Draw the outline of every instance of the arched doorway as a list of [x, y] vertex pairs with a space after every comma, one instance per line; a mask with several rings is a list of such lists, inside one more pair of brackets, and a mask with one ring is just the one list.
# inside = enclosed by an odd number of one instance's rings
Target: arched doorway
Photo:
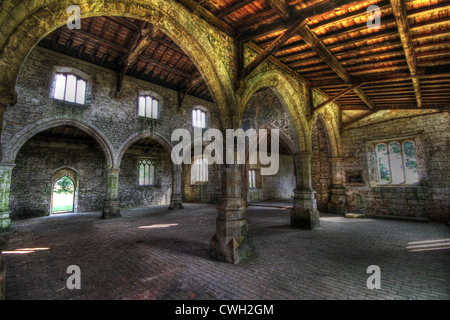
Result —
[[78, 175], [76, 171], [69, 168], [64, 168], [56, 171], [53, 175], [51, 211], [51, 214], [74, 212], [77, 212], [78, 190]]
[[12, 150], [11, 158], [16, 165], [12, 173], [10, 197], [11, 218], [23, 218], [44, 216], [58, 212], [88, 212], [101, 210], [105, 196], [106, 182], [106, 171], [107, 163], [112, 161], [105, 158], [106, 154], [97, 140], [74, 123], [47, 128], [46, 126], [35, 128], [27, 133], [36, 133], [27, 140], [19, 138], [17, 144]]

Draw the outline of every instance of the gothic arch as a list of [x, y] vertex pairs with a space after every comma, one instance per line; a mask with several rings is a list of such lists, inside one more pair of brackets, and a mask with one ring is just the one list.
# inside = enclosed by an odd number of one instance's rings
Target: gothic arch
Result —
[[225, 58], [231, 41], [226, 35], [212, 28], [208, 24], [175, 0], [131, 0], [126, 3], [114, 0], [51, 0], [45, 1], [45, 5], [33, 0], [26, 0], [15, 6], [8, 5], [5, 0], [2, 4], [7, 8], [0, 13], [0, 19], [3, 23], [0, 27], [3, 36], [0, 40], [0, 90], [5, 96], [14, 95], [15, 82], [21, 66], [32, 49], [50, 32], [66, 24], [71, 14], [67, 12], [67, 8], [72, 5], [79, 5], [82, 19], [97, 16], [123, 16], [138, 19], [152, 23], [173, 40], [181, 49], [185, 51], [195, 64], [205, 80], [216, 104], [219, 108], [223, 121], [233, 121], [233, 115], [238, 113], [234, 108], [236, 102], [228, 64], [221, 61], [219, 51]]
[[277, 96], [291, 119], [292, 123], [296, 129], [294, 134], [296, 134], [294, 144], [297, 152], [311, 151], [311, 145], [307, 129], [308, 125], [304, 114], [305, 104], [301, 97], [303, 96], [302, 87], [300, 83], [282, 72], [274, 70], [261, 73], [254, 77], [248, 79], [245, 89], [240, 98], [239, 109], [240, 107], [240, 118], [241, 120], [247, 104], [253, 94], [262, 88], [267, 87], [271, 88]]
[[143, 133], [139, 132], [132, 135], [124, 142], [122, 144], [119, 148], [114, 161], [116, 168], [119, 168], [124, 155], [127, 150], [135, 143], [142, 139], [146, 138], [150, 138], [156, 141], [164, 147], [170, 157], [173, 147], [171, 143], [164, 137], [161, 134], [149, 132], [145, 132]]
[[7, 146], [4, 143], [3, 147], [7, 147], [3, 150], [3, 156], [6, 157], [2, 162], [12, 163], [14, 162], [18, 153], [24, 144], [35, 135], [43, 131], [54, 127], [63, 126], [73, 126], [85, 132], [95, 139], [102, 150], [105, 156], [106, 163], [109, 168], [113, 167], [113, 160], [114, 148], [108, 138], [96, 127], [82, 123], [76, 120], [68, 119], [56, 119], [51, 120], [41, 120], [27, 126], [20, 131], [8, 142]]

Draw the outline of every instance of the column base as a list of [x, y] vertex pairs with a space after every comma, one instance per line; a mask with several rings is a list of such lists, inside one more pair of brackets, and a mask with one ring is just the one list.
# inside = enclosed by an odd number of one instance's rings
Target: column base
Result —
[[319, 213], [320, 212], [316, 209], [314, 209], [292, 208], [290, 214], [290, 218], [291, 226], [297, 228], [312, 230], [320, 226]]
[[316, 228], [320, 226], [319, 213], [317, 209], [315, 200], [314, 195], [314, 191], [309, 189], [302, 190], [297, 190], [294, 192], [293, 207], [290, 213], [290, 218], [291, 226], [298, 228], [306, 229], [311, 230]]
[[251, 238], [248, 233], [248, 221], [246, 216], [246, 212], [243, 201], [240, 199], [221, 199], [218, 206], [219, 215], [216, 221], [216, 233], [212, 238], [210, 242], [210, 254], [212, 258], [234, 264], [237, 264], [250, 256], [254, 253], [254, 248], [252, 244]]
[[119, 203], [119, 201], [104, 201], [103, 209], [102, 214], [102, 219], [110, 219], [117, 218], [121, 217]]
[[171, 210], [177, 210], [182, 209], [184, 208], [182, 204], [182, 201], [177, 199], [178, 200], [172, 200], [170, 201], [170, 205], [168, 209]]
[[4, 233], [9, 232], [10, 228], [11, 221], [10, 218], [10, 213], [4, 212], [2, 213], [0, 213], [0, 233]]
[[331, 186], [330, 191], [330, 196], [328, 204], [328, 212], [333, 214], [337, 214], [344, 215], [347, 213], [347, 207], [345, 189], [343, 186], [336, 186], [338, 187]]

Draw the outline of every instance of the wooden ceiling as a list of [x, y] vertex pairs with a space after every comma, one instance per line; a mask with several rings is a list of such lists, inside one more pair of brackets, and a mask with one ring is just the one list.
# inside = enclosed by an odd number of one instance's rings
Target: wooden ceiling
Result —
[[[333, 101], [344, 111], [370, 111], [366, 114], [385, 109], [442, 109], [450, 106], [450, 0], [241, 0], [177, 0], [208, 22], [230, 35], [241, 45], [251, 42], [261, 49], [259, 56], [248, 65], [238, 71], [237, 77], [244, 78], [262, 62], [270, 56], [278, 60], [300, 78], [307, 80], [312, 88], [319, 90], [329, 98], [326, 103]], [[207, 87], [190, 58], [166, 36], [145, 22], [120, 17], [96, 17], [82, 20], [82, 30], [58, 29], [46, 37], [40, 45], [117, 71], [158, 84], [208, 100], [212, 99]], [[367, 20], [370, 15], [366, 9], [371, 5], [377, 5], [381, 11], [381, 28], [368, 28]], [[314, 106], [319, 109], [326, 104]]]
[[168, 37], [150, 24], [139, 20], [119, 17], [101, 17], [81, 19], [81, 29], [70, 29], [65, 26], [58, 29], [49, 34], [40, 42], [39, 46], [61, 53], [116, 71], [119, 76], [118, 90], [121, 90], [121, 82], [124, 74], [157, 84], [181, 92], [188, 90], [189, 94], [209, 101], [213, 101], [206, 84], [190, 58]]

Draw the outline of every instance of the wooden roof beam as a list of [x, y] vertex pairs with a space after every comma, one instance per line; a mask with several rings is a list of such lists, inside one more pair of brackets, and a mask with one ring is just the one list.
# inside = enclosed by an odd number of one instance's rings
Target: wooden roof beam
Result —
[[255, 1], [256, 0], [244, 0], [242, 1], [238, 1], [234, 4], [215, 14], [217, 18], [222, 19], [222, 18], [227, 16], [248, 5]]
[[306, 25], [308, 21], [305, 19], [303, 20], [299, 20], [295, 23], [290, 26], [287, 30], [274, 41], [273, 41], [269, 47], [268, 47], [261, 53], [250, 63], [243, 69], [242, 74], [242, 78], [244, 78], [250, 74], [250, 73], [270, 56], [275, 52], [287, 41], [296, 33], [298, 32], [300, 28]]
[[177, 0], [184, 5], [189, 9], [217, 28], [223, 31], [234, 38], [237, 34], [236, 31], [229, 25], [214, 15], [209, 11], [202, 6], [195, 0]]
[[296, 12], [291, 14], [291, 17], [288, 23], [282, 19], [279, 19], [282, 21], [277, 21], [268, 25], [264, 25], [256, 30], [251, 30], [242, 34], [238, 36], [238, 39], [244, 41], [249, 41], [259, 37], [273, 33], [279, 31], [288, 29], [291, 25], [295, 23], [299, 20], [304, 20], [313, 16], [320, 15], [327, 12], [332, 11], [336, 8], [355, 2], [355, 0], [326, 0], [316, 3]]
[[273, 10], [279, 14], [282, 19], [286, 21], [290, 20], [291, 16], [291, 12], [290, 8], [286, 2], [285, 0], [268, 0], [268, 3]]
[[334, 102], [338, 99], [344, 96], [355, 89], [360, 87], [364, 84], [362, 82], [350, 86], [350, 87], [343, 90], [337, 94], [323, 102], [314, 108], [314, 111], [317, 111], [329, 104]]
[[[342, 65], [318, 38], [309, 28], [307, 25], [304, 25], [298, 32], [302, 38], [324, 61], [344, 82], [350, 85], [354, 85], [355, 81]], [[363, 102], [367, 105], [369, 109], [374, 109], [375, 106], [371, 100], [359, 86], [352, 90], [358, 95]]]
[[398, 0], [390, 0], [392, 7], [398, 30], [404, 51], [408, 67], [411, 75], [416, 98], [418, 107], [422, 107], [423, 104], [420, 83], [420, 81], [417, 75], [417, 61], [413, 46], [412, 41], [408, 20], [407, 11], [404, 1]]

